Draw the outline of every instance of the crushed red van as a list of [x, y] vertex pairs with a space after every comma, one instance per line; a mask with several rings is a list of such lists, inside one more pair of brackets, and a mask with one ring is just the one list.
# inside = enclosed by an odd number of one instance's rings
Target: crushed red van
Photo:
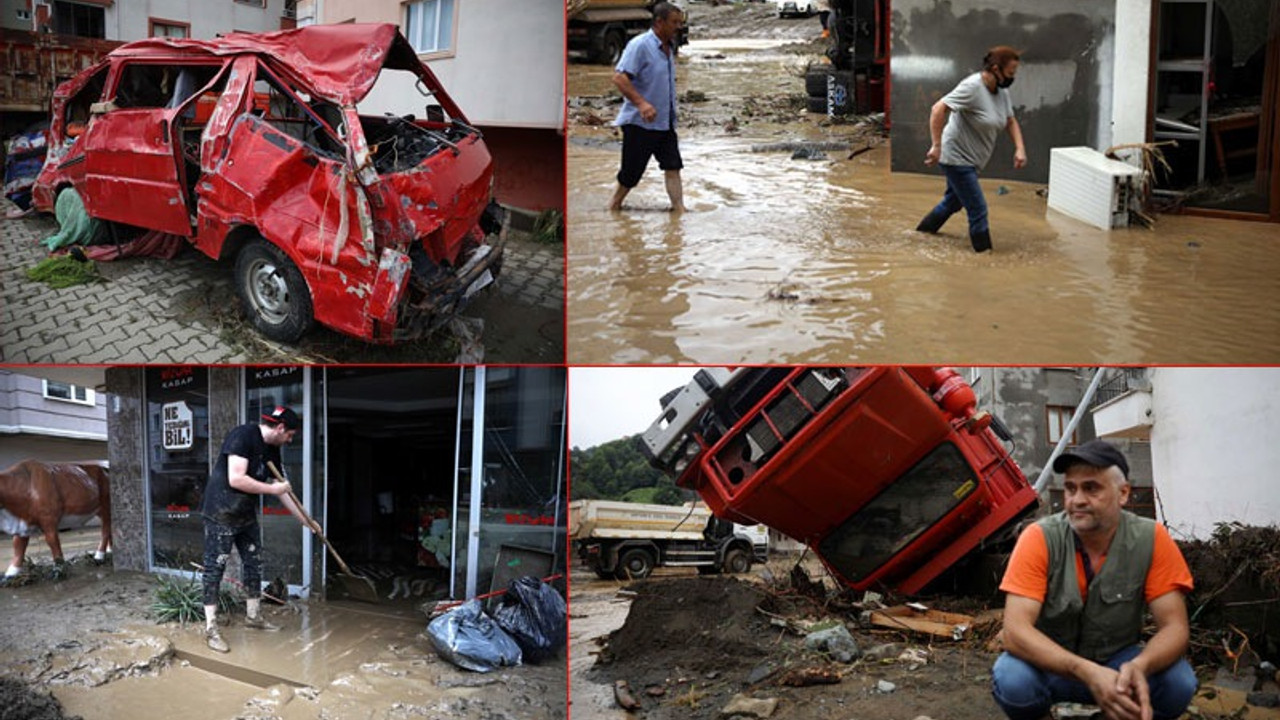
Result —
[[[299, 338], [316, 322], [371, 342], [388, 343], [422, 337], [451, 317], [473, 293], [492, 282], [502, 263], [502, 209], [491, 200], [492, 160], [481, 136], [393, 24], [320, 25], [266, 34], [232, 34], [213, 40], [152, 38], [123, 45], [55, 90], [48, 159], [33, 191], [35, 206], [50, 212], [60, 191], [75, 187], [90, 217], [184, 237], [204, 255], [234, 263], [236, 287], [250, 320], [265, 336], [288, 343]], [[383, 73], [408, 73], [423, 102], [422, 116], [364, 116], [356, 109]]]
[[853, 589], [888, 589], [912, 595], [1035, 507], [1038, 497], [996, 433], [1009, 434], [991, 414], [977, 410], [974, 392], [953, 369], [922, 367], [761, 367], [700, 370], [690, 384], [663, 397], [663, 413], [640, 438], [651, 463], [702, 496], [715, 515], [740, 524], [763, 523], [810, 547], [836, 577]]

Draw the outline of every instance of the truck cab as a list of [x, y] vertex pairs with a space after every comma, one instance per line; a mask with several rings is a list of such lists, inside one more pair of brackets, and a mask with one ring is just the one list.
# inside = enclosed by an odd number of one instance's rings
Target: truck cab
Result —
[[949, 567], [1036, 507], [1037, 496], [992, 427], [1001, 428], [990, 414], [977, 411], [973, 390], [951, 369], [917, 367], [772, 367], [700, 370], [688, 387], [667, 395], [662, 414], [641, 437], [651, 464], [672, 476], [680, 486], [696, 490], [717, 516], [741, 524], [763, 523], [810, 547], [834, 575], [851, 588], [917, 593]]

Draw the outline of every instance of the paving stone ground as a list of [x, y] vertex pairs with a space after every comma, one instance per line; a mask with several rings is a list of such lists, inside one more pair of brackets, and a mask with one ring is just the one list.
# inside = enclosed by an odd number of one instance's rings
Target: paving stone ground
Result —
[[[175, 259], [133, 258], [97, 263], [103, 282], [56, 290], [27, 278], [25, 271], [48, 256], [40, 241], [57, 231], [57, 223], [50, 215], [0, 220], [0, 362], [8, 364], [118, 364], [151, 363], [168, 364], [454, 362], [466, 343], [447, 328], [422, 341], [389, 347], [371, 345], [318, 326], [293, 348], [268, 342], [246, 325], [238, 310], [230, 266], [211, 260], [188, 246]], [[484, 363], [564, 363], [564, 247], [543, 245], [513, 234], [508, 243], [499, 281], [476, 297], [462, 315], [484, 322], [480, 337]], [[0, 216], [15, 207], [0, 199]]]

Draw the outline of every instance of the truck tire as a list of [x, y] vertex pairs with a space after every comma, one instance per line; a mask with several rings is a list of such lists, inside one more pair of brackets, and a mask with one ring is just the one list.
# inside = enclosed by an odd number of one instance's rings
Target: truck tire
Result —
[[740, 548], [732, 548], [726, 554], [723, 563], [723, 568], [724, 572], [734, 574], [740, 574], [748, 572], [751, 566], [751, 557], [748, 552]]
[[805, 82], [806, 94], [810, 97], [821, 97], [825, 104], [828, 86], [828, 82], [827, 77], [832, 73], [832, 68], [828, 65], [807, 70], [805, 76]]
[[811, 96], [807, 98], [807, 110], [811, 113], [815, 113], [826, 114], [828, 110], [828, 102], [824, 92], [823, 96], [817, 97]]
[[236, 288], [249, 321], [264, 335], [274, 341], [289, 343], [297, 341], [309, 330], [314, 322], [312, 299], [308, 287], [299, 270], [282, 250], [259, 236], [247, 242], [236, 258], [235, 272]]
[[620, 559], [616, 573], [616, 577], [621, 580], [640, 579], [646, 578], [652, 573], [654, 566], [654, 560], [651, 554], [646, 549], [634, 548], [624, 552]]
[[620, 30], [611, 30], [605, 36], [602, 45], [600, 56], [600, 61], [611, 66], [615, 66], [620, 59], [626, 44], [626, 39], [624, 33]]

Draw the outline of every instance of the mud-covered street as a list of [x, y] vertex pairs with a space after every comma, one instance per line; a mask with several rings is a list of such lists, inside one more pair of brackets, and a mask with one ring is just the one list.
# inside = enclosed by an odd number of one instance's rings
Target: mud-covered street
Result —
[[803, 67], [820, 59], [818, 20], [777, 18], [771, 5], [694, 6], [690, 12], [691, 43], [681, 50], [677, 80], [681, 98], [680, 137], [687, 213], [671, 215], [659, 171], [652, 165], [619, 214], [606, 210], [615, 182], [620, 144], [611, 122], [619, 109], [609, 67], [579, 63], [569, 65], [569, 360], [574, 363], [897, 361], [927, 355], [962, 364], [988, 362], [1247, 363], [1280, 358], [1280, 257], [1274, 251], [1274, 225], [1161, 214], [1154, 230], [1134, 228], [1105, 232], [1048, 209], [1041, 185], [987, 177], [981, 180], [991, 211], [994, 252], [980, 255], [970, 250], [963, 217], [953, 218], [937, 237], [915, 232], [915, 225], [941, 195], [945, 183], [934, 173], [889, 173], [889, 142], [866, 123], [833, 123], [805, 111]]
[[[243, 610], [225, 619], [223, 633], [233, 650], [225, 656], [206, 649], [199, 624], [156, 624], [150, 611], [157, 580], [151, 575], [96, 566], [82, 551], [97, 534], [96, 529], [63, 534], [70, 565], [67, 579], [0, 586], [0, 666], [6, 705], [29, 714], [5, 717], [139, 718], [174, 712], [190, 720], [242, 718], [314, 719], [441, 717], [505, 720], [565, 719], [565, 657], [483, 674], [459, 669], [437, 655], [425, 635], [426, 617], [400, 614], [371, 604], [292, 600], [282, 607], [263, 604], [268, 619], [282, 626], [282, 631], [267, 633], [243, 628]], [[43, 542], [33, 540], [30, 558], [47, 569], [51, 559]], [[38, 708], [38, 700], [50, 694], [61, 704], [62, 714]], [[9, 537], [0, 538], [7, 564]]]
[[[571, 592], [571, 718], [607, 720], [635, 717], [662, 720], [740, 716], [799, 719], [862, 718], [987, 720], [1001, 714], [990, 693], [992, 665], [998, 654], [999, 600], [968, 597], [923, 598], [937, 610], [964, 613], [973, 619], [959, 640], [881, 627], [864, 621], [867, 605], [837, 595], [815, 596], [792, 585], [788, 579], [796, 557], [779, 556], [745, 576], [700, 576], [688, 569], [662, 568], [646, 580], [626, 583], [596, 579], [589, 571], [575, 572]], [[1245, 685], [1275, 686], [1252, 666], [1257, 657], [1249, 654], [1233, 674], [1229, 657], [1220, 668], [1212, 647], [1197, 641], [1194, 655], [1210, 663], [1196, 663], [1202, 686], [1184, 718], [1275, 717], [1273, 709], [1252, 704], [1245, 708]], [[840, 625], [848, 629], [856, 647], [851, 662], [806, 646], [806, 633]], [[1088, 708], [1064, 704], [1056, 717], [1090, 717]], [[625, 696], [638, 705], [630, 714], [622, 709], [614, 687], [625, 681]], [[810, 579], [823, 576], [816, 561], [804, 563]]]

